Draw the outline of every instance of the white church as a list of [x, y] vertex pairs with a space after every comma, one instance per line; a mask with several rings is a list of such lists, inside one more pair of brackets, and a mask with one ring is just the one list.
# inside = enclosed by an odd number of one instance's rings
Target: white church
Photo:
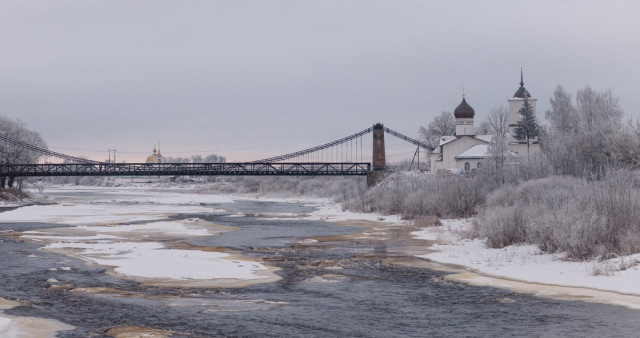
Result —
[[[430, 153], [431, 167], [431, 172], [435, 173], [442, 170], [457, 172], [469, 173], [481, 167], [485, 159], [490, 157], [489, 148], [493, 135], [476, 135], [474, 125], [475, 110], [467, 103], [464, 94], [462, 101], [454, 111], [456, 125], [455, 136], [445, 136], [441, 138], [439, 146]], [[527, 155], [527, 143], [514, 138], [514, 130], [520, 117], [519, 110], [523, 107], [526, 96], [535, 116], [537, 99], [531, 97], [530, 93], [525, 89], [521, 69], [521, 77], [520, 86], [512, 98], [508, 99], [509, 107], [509, 149], [514, 156], [518, 156], [522, 161]], [[530, 146], [531, 152], [536, 151], [540, 148], [536, 139]]]

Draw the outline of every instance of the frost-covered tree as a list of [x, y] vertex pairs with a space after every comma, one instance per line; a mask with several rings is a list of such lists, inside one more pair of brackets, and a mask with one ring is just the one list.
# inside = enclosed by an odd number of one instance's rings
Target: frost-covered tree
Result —
[[568, 133], [574, 134], [578, 132], [580, 123], [580, 117], [572, 101], [572, 96], [566, 92], [562, 86], [558, 85], [554, 92], [553, 98], [550, 98], [551, 109], [546, 111], [546, 117], [550, 123], [551, 132]]
[[610, 131], [620, 128], [624, 113], [620, 107], [618, 98], [614, 97], [611, 90], [606, 90], [602, 92], [596, 92], [589, 86], [577, 91], [576, 99], [578, 112], [581, 119], [580, 128], [589, 131], [599, 130], [604, 131]]
[[[24, 123], [18, 120], [13, 121], [5, 117], [0, 116], [0, 135], [1, 135], [10, 139], [25, 143], [38, 147], [47, 149], [47, 145], [38, 132], [28, 129]], [[0, 140], [0, 163], [7, 164], [23, 164], [36, 163], [40, 157], [41, 154], [6, 141]]]
[[508, 109], [502, 105], [498, 107], [491, 109], [487, 120], [490, 127], [490, 132], [492, 135], [492, 139], [489, 146], [490, 160], [495, 171], [493, 175], [497, 184], [503, 184], [505, 180], [505, 171], [504, 167], [509, 154], [508, 144], [509, 128], [509, 120]]
[[636, 152], [634, 149], [638, 138], [633, 130], [633, 123], [626, 127], [621, 123], [624, 113], [620, 107], [618, 98], [614, 96], [610, 90], [599, 92], [588, 86], [577, 91], [575, 106], [571, 101], [571, 97], [559, 86], [550, 100], [552, 108], [546, 114], [550, 121], [549, 131], [542, 143], [542, 148], [554, 169], [555, 173], [586, 177], [601, 178], [609, 168], [621, 166], [626, 167], [635, 167], [637, 162], [634, 158]]
[[[38, 132], [28, 129], [24, 123], [18, 120], [12, 120], [0, 115], [0, 135], [6, 138], [17, 141], [29, 144], [37, 147], [46, 149], [47, 145]], [[5, 140], [0, 140], [0, 164], [28, 164], [37, 163], [41, 155], [40, 153], [33, 151], [12, 143]], [[13, 185], [11, 180], [8, 185]], [[2, 178], [2, 184], [6, 180]]]
[[419, 132], [419, 137], [422, 142], [426, 143], [430, 151], [439, 146], [440, 138], [444, 136], [454, 135], [456, 127], [455, 119], [452, 113], [444, 110], [440, 115], [436, 116], [429, 124], [426, 128], [420, 125]]

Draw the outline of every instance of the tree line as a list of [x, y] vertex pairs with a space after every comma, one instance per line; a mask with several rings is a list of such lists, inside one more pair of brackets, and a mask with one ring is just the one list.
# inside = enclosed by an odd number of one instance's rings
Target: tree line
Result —
[[210, 154], [205, 156], [197, 155], [193, 155], [190, 157], [174, 157], [170, 156], [166, 157], [163, 157], [163, 162], [170, 163], [226, 163], [226, 157], [220, 155], [214, 154]]

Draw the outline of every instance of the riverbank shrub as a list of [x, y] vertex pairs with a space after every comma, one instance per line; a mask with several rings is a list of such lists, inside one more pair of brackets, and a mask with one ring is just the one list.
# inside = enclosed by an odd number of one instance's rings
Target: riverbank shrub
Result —
[[490, 247], [499, 248], [516, 243], [534, 243], [545, 252], [566, 252], [569, 259], [582, 260], [640, 253], [640, 173], [636, 171], [614, 171], [599, 181], [589, 180], [567, 176], [555, 176], [529, 181], [517, 186], [504, 186], [490, 194], [478, 214], [479, 235], [487, 238], [487, 243]]
[[385, 214], [399, 214], [406, 219], [414, 219], [419, 217], [434, 216], [441, 218], [447, 218], [468, 217], [474, 214], [477, 206], [483, 203], [485, 197], [489, 191], [490, 187], [485, 181], [472, 176], [464, 175], [446, 175], [438, 176], [427, 173], [409, 172], [397, 172], [389, 175], [380, 183], [367, 191], [365, 198], [365, 204], [368, 210]]
[[0, 189], [0, 200], [4, 201], [13, 202], [14, 202], [29, 198], [29, 195], [23, 191], [16, 188], [11, 187], [11, 188]]

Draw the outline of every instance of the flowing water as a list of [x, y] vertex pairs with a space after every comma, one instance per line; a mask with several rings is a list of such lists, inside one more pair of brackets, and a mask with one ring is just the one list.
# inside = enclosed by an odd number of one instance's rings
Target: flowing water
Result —
[[[0, 298], [22, 301], [23, 305], [4, 312], [11, 315], [51, 318], [76, 326], [75, 330], [58, 332], [61, 337], [102, 337], [109, 328], [127, 326], [156, 328], [170, 332], [173, 337], [259, 336], [334, 337], [528, 336], [627, 337], [640, 335], [640, 311], [602, 304], [541, 298], [494, 288], [472, 286], [445, 280], [443, 272], [392, 264], [384, 258], [404, 259], [395, 249], [398, 243], [360, 240], [356, 237], [340, 236], [361, 232], [362, 228], [337, 225], [319, 221], [302, 221], [268, 217], [280, 213], [307, 213], [313, 208], [297, 204], [250, 201], [211, 205], [218, 211], [207, 214], [174, 216], [175, 218], [198, 217], [218, 224], [235, 226], [238, 230], [211, 237], [190, 239], [189, 243], [200, 246], [226, 247], [241, 251], [246, 256], [263, 259], [267, 264], [279, 266], [280, 281], [241, 288], [210, 288], [196, 289], [147, 286], [110, 275], [101, 267], [89, 266], [82, 260], [38, 249], [39, 245], [11, 236], [0, 236]], [[20, 231], [61, 226], [42, 223], [0, 223], [0, 229]], [[58, 279], [60, 287], [52, 289], [47, 279]], [[82, 288], [91, 288], [94, 292], [73, 292]], [[319, 238], [318, 242], [302, 241], [311, 237]], [[71, 269], [50, 269], [61, 265]], [[81, 198], [91, 199], [91, 193]]]

